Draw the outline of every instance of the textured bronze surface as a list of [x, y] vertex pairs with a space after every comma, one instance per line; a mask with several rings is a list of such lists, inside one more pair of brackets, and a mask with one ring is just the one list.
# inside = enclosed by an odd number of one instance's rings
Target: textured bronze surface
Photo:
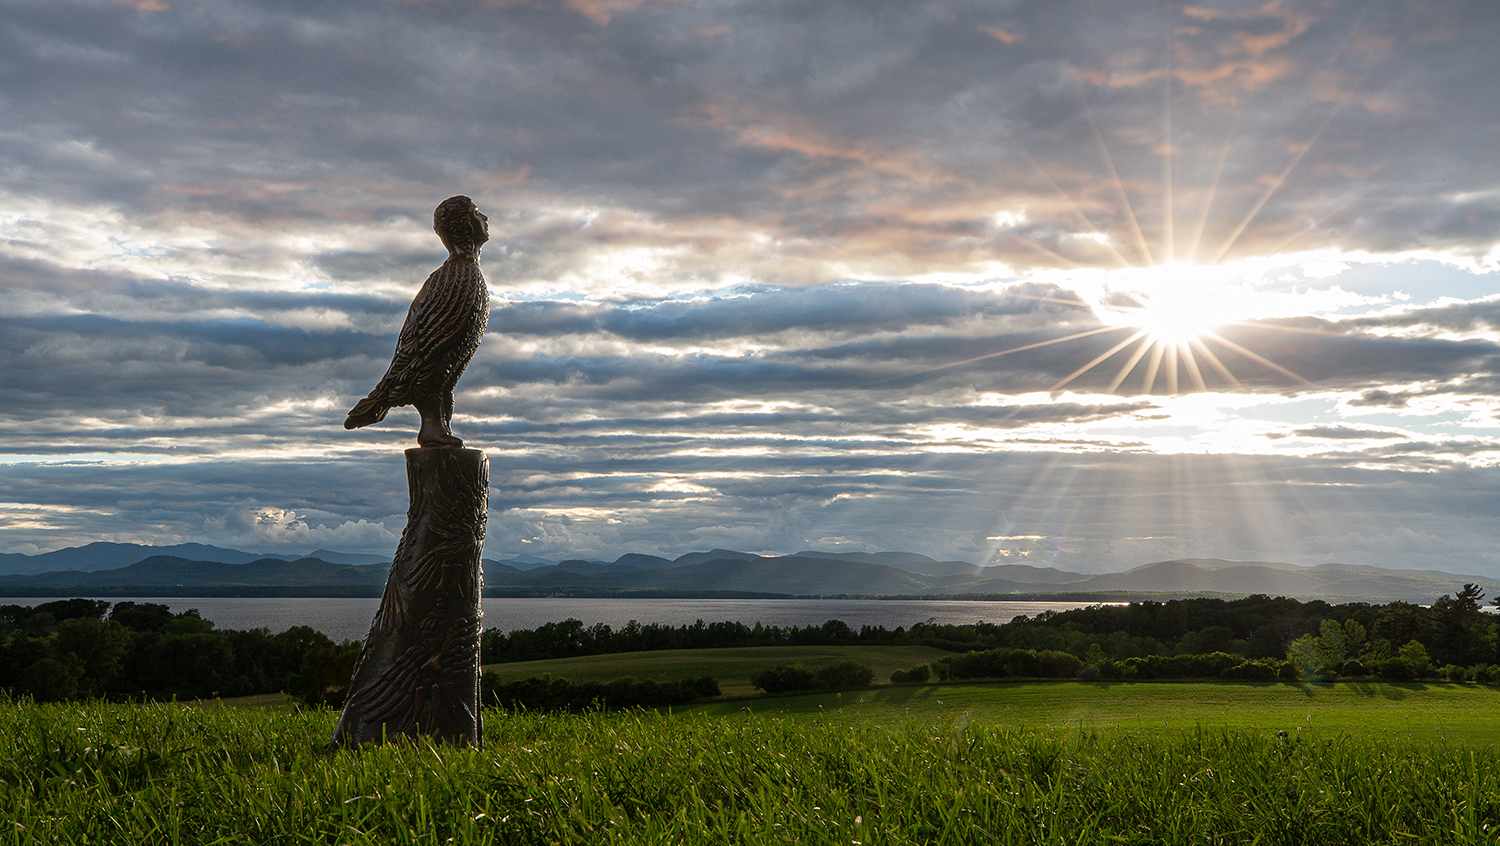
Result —
[[487, 511], [488, 463], [483, 451], [454, 448], [424, 448], [405, 451], [411, 499], [407, 520], [377, 613], [354, 670], [342, 713], [331, 740], [334, 745], [351, 746], [402, 736], [424, 736], [461, 744], [480, 744], [479, 679], [482, 571], [481, 557]]
[[434, 228], [450, 254], [448, 260], [430, 275], [410, 306], [391, 364], [375, 388], [350, 411], [344, 424], [347, 430], [382, 421], [391, 408], [412, 404], [422, 416], [417, 440], [421, 446], [461, 446], [463, 441], [452, 434], [453, 388], [477, 349], [487, 327], [490, 300], [479, 262], [481, 246], [488, 240], [487, 219], [467, 196], [458, 195], [445, 200], [434, 212]]

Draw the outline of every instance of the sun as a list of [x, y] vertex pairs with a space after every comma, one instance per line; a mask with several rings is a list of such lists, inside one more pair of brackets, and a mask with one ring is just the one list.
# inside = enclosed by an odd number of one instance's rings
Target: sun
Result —
[[1103, 307], [1099, 316], [1104, 323], [1139, 329], [1152, 341], [1173, 345], [1188, 344], [1213, 332], [1217, 328], [1233, 320], [1215, 313], [1215, 304], [1195, 298], [1154, 297], [1142, 294], [1124, 295], [1131, 301], [1130, 305]]
[[1245, 386], [1232, 367], [1271, 370], [1298, 384], [1312, 386], [1307, 379], [1222, 335], [1221, 329], [1279, 315], [1281, 303], [1257, 290], [1254, 274], [1230, 265], [1172, 264], [1119, 269], [1103, 275], [1074, 278], [1063, 283], [1077, 298], [1033, 297], [1039, 300], [1088, 310], [1099, 325], [1063, 336], [950, 362], [913, 373], [887, 377], [868, 384], [907, 378], [1092, 337], [1112, 336], [1116, 342], [1099, 355], [1050, 386], [1046, 392], [1056, 395], [1078, 378], [1096, 369], [1115, 372], [1103, 393], [1116, 394], [1128, 381], [1138, 385], [1139, 394], [1152, 394], [1160, 386], [1171, 395], [1187, 390], [1208, 391], [1211, 381], [1239, 391]]
[[1151, 394], [1160, 382], [1173, 395], [1185, 384], [1198, 391], [1208, 391], [1210, 379], [1220, 380], [1235, 390], [1244, 387], [1223, 356], [1232, 352], [1231, 360], [1244, 359], [1306, 384], [1303, 378], [1219, 334], [1222, 327], [1260, 317], [1265, 304], [1257, 305], [1254, 291], [1224, 275], [1224, 267], [1172, 264], [1132, 269], [1112, 275], [1099, 286], [1091, 309], [1103, 325], [1097, 332], [1124, 335], [1110, 348], [1050, 387], [1052, 394], [1097, 367], [1115, 368], [1115, 375], [1104, 392], [1114, 394], [1134, 375], [1139, 377], [1141, 393]]
[[1187, 344], [1213, 333], [1217, 328], [1255, 316], [1255, 304], [1247, 302], [1243, 288], [1224, 278], [1223, 268], [1181, 264], [1170, 264], [1113, 273], [1100, 291], [1094, 312], [1106, 325], [1143, 330], [1152, 341], [1173, 344]]

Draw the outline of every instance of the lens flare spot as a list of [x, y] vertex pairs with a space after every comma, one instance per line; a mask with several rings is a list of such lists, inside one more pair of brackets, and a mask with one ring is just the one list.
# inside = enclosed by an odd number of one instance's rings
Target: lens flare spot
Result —
[[1226, 285], [1204, 273], [1206, 269], [1189, 266], [1168, 265], [1148, 269], [1137, 278], [1127, 280], [1100, 303], [1099, 316], [1106, 324], [1143, 330], [1151, 340], [1171, 345], [1193, 342], [1223, 325], [1246, 319], [1248, 304], [1242, 302], [1241, 292], [1234, 286]]

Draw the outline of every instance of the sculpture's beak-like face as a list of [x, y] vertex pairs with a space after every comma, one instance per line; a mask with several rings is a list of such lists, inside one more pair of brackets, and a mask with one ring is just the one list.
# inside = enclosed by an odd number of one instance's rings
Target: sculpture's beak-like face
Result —
[[489, 240], [488, 227], [488, 217], [475, 207], [471, 211], [471, 225], [473, 233], [474, 243], [476, 247], [483, 244]]

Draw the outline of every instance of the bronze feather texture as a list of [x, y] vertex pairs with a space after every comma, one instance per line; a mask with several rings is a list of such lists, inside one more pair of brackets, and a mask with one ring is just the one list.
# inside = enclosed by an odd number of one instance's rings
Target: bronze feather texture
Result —
[[426, 281], [410, 306], [390, 366], [375, 388], [349, 412], [343, 427], [350, 430], [382, 421], [391, 408], [412, 405], [422, 417], [417, 440], [421, 446], [462, 446], [462, 440], [452, 434], [453, 389], [478, 347], [488, 325], [489, 295], [479, 264], [480, 248], [488, 238], [487, 219], [468, 197], [461, 195], [446, 199], [434, 212], [434, 228], [451, 255]]

